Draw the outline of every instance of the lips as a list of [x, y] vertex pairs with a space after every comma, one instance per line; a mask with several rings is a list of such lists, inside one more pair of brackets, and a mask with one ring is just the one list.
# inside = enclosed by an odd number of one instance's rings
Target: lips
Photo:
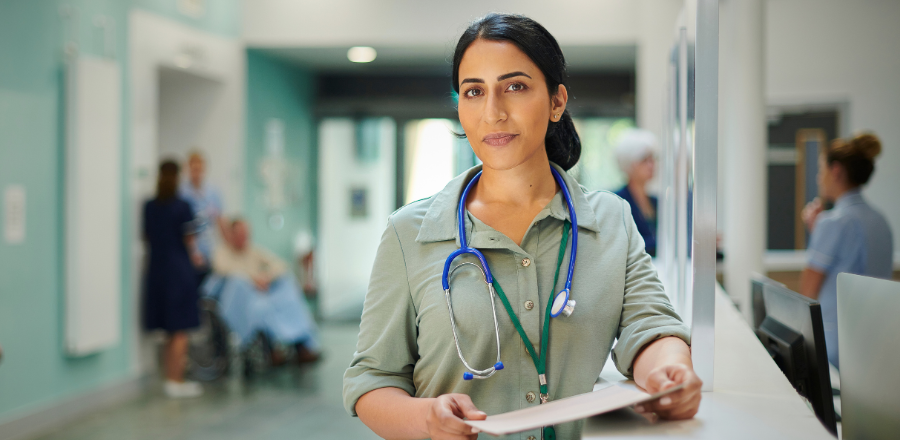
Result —
[[503, 146], [508, 144], [519, 135], [511, 133], [505, 132], [500, 132], [498, 133], [493, 133], [486, 135], [483, 139], [483, 143], [493, 146]]

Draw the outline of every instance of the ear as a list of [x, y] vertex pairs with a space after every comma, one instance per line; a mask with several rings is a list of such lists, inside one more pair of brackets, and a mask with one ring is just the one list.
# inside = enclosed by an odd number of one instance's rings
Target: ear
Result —
[[568, 95], [566, 87], [561, 84], [558, 87], [556, 94], [551, 96], [551, 111], [550, 120], [553, 122], [559, 122], [566, 107], [568, 99]]
[[847, 178], [846, 168], [839, 162], [835, 161], [829, 167], [829, 173], [834, 181], [846, 182]]

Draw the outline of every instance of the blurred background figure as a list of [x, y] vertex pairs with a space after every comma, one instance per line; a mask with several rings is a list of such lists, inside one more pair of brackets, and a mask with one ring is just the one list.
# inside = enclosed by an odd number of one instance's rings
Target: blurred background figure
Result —
[[260, 333], [274, 342], [295, 347], [300, 364], [318, 360], [320, 345], [318, 340], [316, 324], [308, 307], [287, 264], [269, 251], [251, 243], [249, 226], [242, 218], [232, 221], [229, 234], [232, 241], [217, 247], [212, 260], [213, 272], [225, 280], [217, 295], [221, 314], [229, 327], [240, 339], [241, 344], [244, 348]]
[[627, 183], [615, 193], [624, 199], [630, 204], [634, 220], [645, 243], [646, 251], [652, 256], [656, 256], [657, 215], [658, 199], [648, 194], [647, 189], [648, 184], [653, 178], [655, 174], [657, 143], [655, 135], [649, 131], [638, 129], [631, 129], [622, 134], [616, 147], [616, 156], [620, 169], [627, 177]]
[[[890, 279], [892, 274], [893, 248], [892, 232], [884, 216], [867, 202], [860, 191], [873, 174], [875, 158], [881, 153], [881, 142], [874, 134], [861, 134], [849, 140], [838, 139], [821, 152], [819, 159], [818, 183], [820, 197], [809, 203], [803, 211], [803, 219], [811, 233], [807, 266], [802, 273], [800, 293], [817, 300], [821, 303], [829, 362], [838, 367], [837, 296], [837, 274], [842, 272]], [[823, 211], [824, 203], [833, 203], [834, 207], [827, 211]]]
[[197, 247], [194, 226], [194, 215], [189, 204], [177, 196], [179, 177], [179, 165], [173, 161], [166, 161], [160, 164], [156, 197], [146, 202], [143, 213], [143, 232], [148, 247], [149, 261], [146, 277], [145, 323], [148, 330], [161, 329], [167, 333], [164, 356], [166, 380], [164, 386], [165, 393], [172, 398], [192, 397], [202, 395], [200, 384], [184, 380], [185, 361], [188, 345], [187, 331], [199, 325], [197, 278], [196, 267], [203, 264], [204, 259]]
[[223, 208], [222, 199], [218, 189], [205, 181], [206, 173], [206, 163], [202, 154], [197, 151], [190, 153], [187, 163], [188, 169], [188, 179], [179, 186], [179, 196], [190, 204], [195, 215], [197, 248], [204, 257], [203, 265], [199, 267], [200, 275], [200, 283], [210, 270], [210, 262], [215, 241], [214, 235], [218, 232], [226, 242], [228, 237], [228, 227], [222, 215]]

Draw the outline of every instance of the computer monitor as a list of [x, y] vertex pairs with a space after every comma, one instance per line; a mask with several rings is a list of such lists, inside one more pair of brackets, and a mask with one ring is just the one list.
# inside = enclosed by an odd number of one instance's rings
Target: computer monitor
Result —
[[757, 330], [757, 335], [799, 394], [808, 399], [817, 417], [829, 431], [836, 434], [836, 421], [826, 349], [821, 309], [818, 302], [778, 285], [768, 283], [762, 286], [765, 309], [765, 317]]
[[751, 275], [751, 300], [750, 304], [752, 316], [752, 323], [754, 332], [756, 332], [766, 316], [763, 294], [764, 288], [767, 285], [786, 287], [785, 285], [762, 275], [755, 273]]
[[900, 369], [900, 323], [897, 316], [900, 309], [900, 283], [856, 275], [840, 273], [837, 278], [837, 315], [840, 368], [842, 432], [844, 439], [896, 439], [900, 430], [900, 381], [897, 376]]

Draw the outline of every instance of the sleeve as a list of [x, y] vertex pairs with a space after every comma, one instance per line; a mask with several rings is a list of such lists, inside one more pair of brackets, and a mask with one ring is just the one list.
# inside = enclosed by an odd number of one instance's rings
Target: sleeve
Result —
[[839, 250], [843, 248], [842, 243], [847, 234], [845, 234], [838, 219], [827, 217], [820, 217], [816, 224], [810, 239], [810, 243], [807, 250], [807, 263], [809, 267], [823, 273], [831, 272], [834, 267]]
[[415, 308], [411, 297], [406, 266], [401, 244], [393, 222], [389, 219], [388, 226], [382, 237], [377, 253], [364, 305], [357, 348], [349, 367], [345, 372], [343, 386], [343, 400], [345, 408], [351, 416], [357, 416], [355, 406], [360, 397], [372, 390], [388, 387], [400, 388], [414, 397], [413, 369], [418, 358], [416, 316]]
[[690, 332], [670, 303], [650, 257], [645, 250], [645, 244], [631, 216], [628, 203], [623, 200], [623, 219], [628, 236], [628, 245], [626, 266], [624, 299], [617, 336], [618, 340], [612, 352], [612, 358], [620, 372], [627, 377], [633, 378], [633, 361], [646, 345], [660, 338], [671, 336], [679, 337], [690, 345]]
[[178, 219], [179, 223], [181, 224], [184, 235], [192, 235], [198, 233], [198, 227], [196, 218], [191, 205], [185, 201], [181, 201], [181, 207]]

